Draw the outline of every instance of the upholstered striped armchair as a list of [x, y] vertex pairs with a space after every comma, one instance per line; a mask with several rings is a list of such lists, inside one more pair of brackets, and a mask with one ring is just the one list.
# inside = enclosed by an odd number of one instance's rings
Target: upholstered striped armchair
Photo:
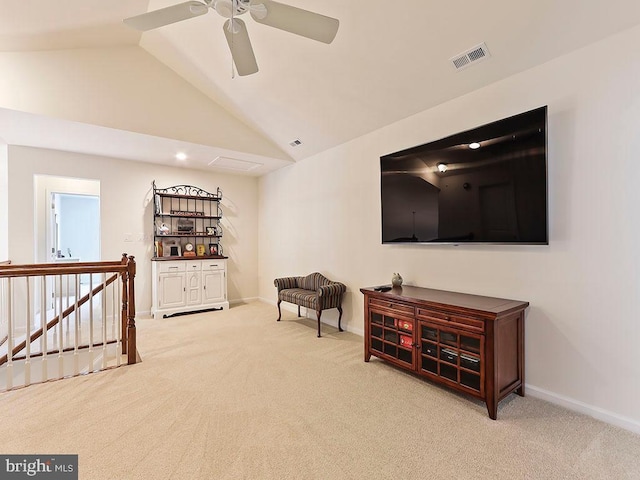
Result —
[[326, 309], [337, 308], [339, 312], [338, 327], [342, 332], [341, 323], [342, 309], [341, 305], [343, 295], [346, 290], [346, 286], [342, 283], [331, 281], [318, 272], [315, 272], [307, 276], [278, 278], [273, 281], [277, 288], [278, 296], [278, 301], [277, 303], [279, 315], [277, 321], [281, 321], [281, 314], [280, 303], [284, 301], [298, 305], [298, 316], [300, 316], [300, 307], [302, 306], [315, 310], [317, 314], [318, 328], [318, 332], [317, 336], [321, 338], [321, 325], [320, 320], [322, 311]]

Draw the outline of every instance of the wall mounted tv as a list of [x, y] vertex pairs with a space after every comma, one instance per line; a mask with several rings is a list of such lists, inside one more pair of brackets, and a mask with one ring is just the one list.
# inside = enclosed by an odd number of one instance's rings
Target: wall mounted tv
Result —
[[381, 176], [382, 244], [410, 243], [491, 244], [548, 244], [547, 169], [547, 106], [539, 108], [422, 145], [380, 157]]

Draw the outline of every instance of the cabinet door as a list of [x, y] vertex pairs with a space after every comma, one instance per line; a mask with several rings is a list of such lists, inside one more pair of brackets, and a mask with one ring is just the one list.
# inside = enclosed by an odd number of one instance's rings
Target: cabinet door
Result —
[[202, 294], [201, 275], [201, 271], [189, 271], [186, 275], [186, 305], [198, 305], [202, 303]]
[[183, 306], [186, 304], [185, 273], [171, 273], [169, 274], [160, 274], [158, 278], [159, 285], [158, 306], [160, 308], [170, 308]]
[[484, 374], [485, 370], [484, 361], [484, 336], [456, 329], [444, 327], [439, 324], [419, 321], [418, 337], [419, 341], [419, 349], [418, 372], [428, 377], [435, 377], [458, 388], [478, 396], [484, 396]]
[[398, 315], [394, 315], [389, 311], [371, 309], [369, 314], [370, 328], [370, 349], [372, 354], [392, 361], [405, 367], [415, 368], [414, 329], [415, 319]]
[[224, 270], [214, 270], [210, 271], [202, 271], [203, 291], [203, 304], [208, 304], [223, 301], [225, 300]]

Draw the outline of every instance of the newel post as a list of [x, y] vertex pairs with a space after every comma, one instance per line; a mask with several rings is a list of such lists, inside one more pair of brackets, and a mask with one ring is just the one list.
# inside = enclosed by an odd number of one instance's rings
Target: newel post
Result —
[[[121, 273], [122, 283], [122, 300], [121, 323], [122, 349], [122, 353], [126, 355], [128, 344], [127, 340], [128, 304], [127, 270]], [[126, 266], [128, 262], [127, 253], [122, 254], [121, 264]]]
[[128, 364], [136, 364], [136, 336], [135, 313], [135, 282], [134, 280], [136, 272], [135, 256], [129, 256], [127, 265], [129, 282], [128, 289], [128, 312], [127, 335], [127, 356]]

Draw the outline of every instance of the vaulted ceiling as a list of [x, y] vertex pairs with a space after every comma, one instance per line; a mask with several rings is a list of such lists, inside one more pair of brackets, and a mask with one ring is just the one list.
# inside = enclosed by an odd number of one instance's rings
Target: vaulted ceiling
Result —
[[[538, 0], [534, 2], [450, 0], [444, 3], [425, 0], [289, 0], [284, 3], [337, 18], [341, 23], [334, 43], [327, 45], [245, 19], [260, 71], [245, 77], [232, 74], [232, 60], [222, 29], [225, 19], [213, 12], [141, 34], [123, 24], [122, 19], [175, 4], [182, 0], [0, 0], [0, 138], [10, 144], [44, 147], [176, 165], [175, 151], [187, 151], [186, 167], [208, 169], [216, 167], [215, 157], [232, 158], [231, 171], [257, 176], [315, 154], [626, 29], [640, 23], [640, 2], [628, 0]], [[491, 57], [456, 72], [449, 59], [484, 42]], [[297, 138], [302, 144], [294, 148], [289, 144]]]

